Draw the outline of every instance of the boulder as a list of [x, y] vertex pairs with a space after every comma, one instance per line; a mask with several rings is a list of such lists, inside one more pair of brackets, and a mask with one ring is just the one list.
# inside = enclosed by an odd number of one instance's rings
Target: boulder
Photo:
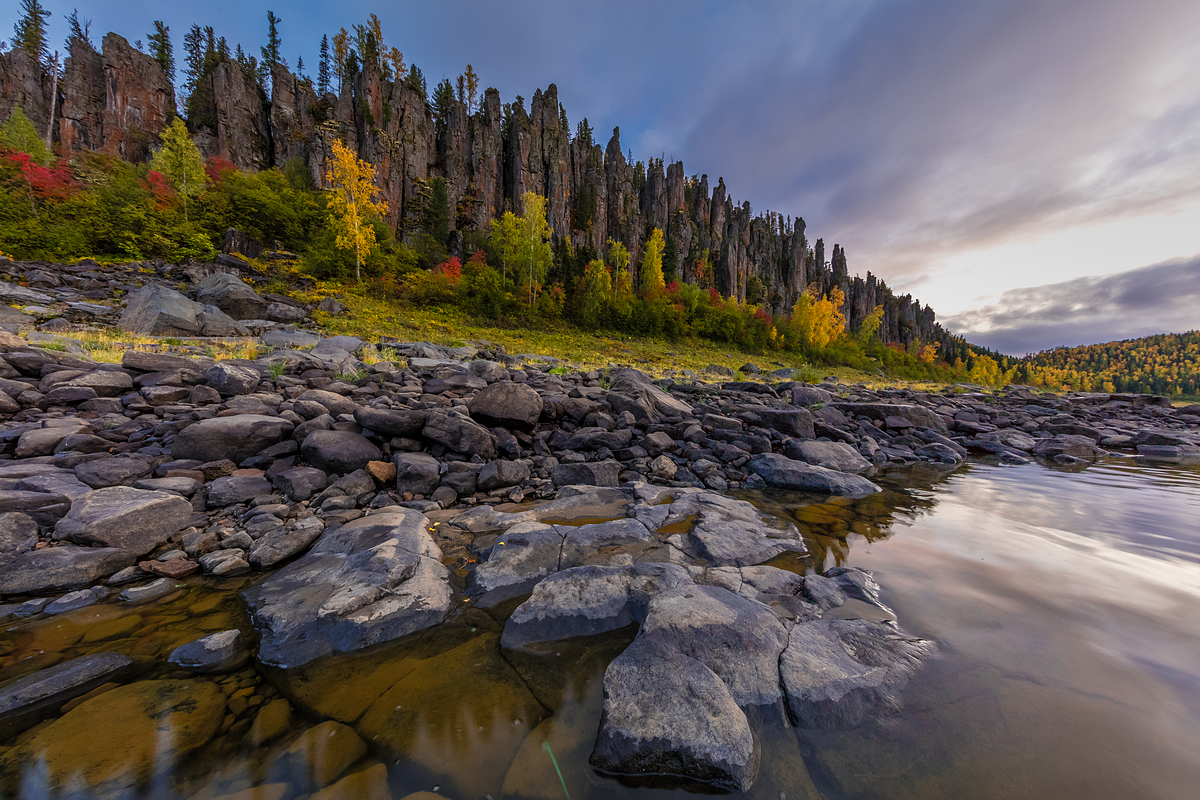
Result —
[[51, 526], [68, 513], [72, 500], [63, 494], [35, 491], [0, 490], [0, 514], [19, 512], [29, 516], [40, 526]]
[[426, 410], [404, 409], [377, 409], [364, 406], [355, 406], [353, 413], [356, 420], [362, 428], [390, 437], [414, 438], [420, 435], [425, 426], [429, 414]]
[[535, 426], [543, 411], [543, 401], [536, 391], [526, 385], [507, 381], [493, 383], [477, 393], [467, 405], [472, 417], [490, 425], [530, 430]]
[[849, 445], [839, 442], [792, 439], [787, 442], [784, 448], [784, 454], [790, 458], [830, 470], [860, 474], [870, 469], [871, 464]]
[[590, 763], [601, 771], [628, 776], [662, 775], [675, 776], [711, 784], [730, 791], [748, 791], [757, 774], [761, 754], [746, 717], [715, 672], [697, 660], [662, 649], [641, 636], [605, 670], [603, 715]]
[[258, 371], [250, 367], [227, 363], [218, 363], [203, 372], [207, 385], [214, 389], [223, 397], [229, 397], [252, 393], [259, 384], [261, 377]]
[[905, 420], [914, 427], [931, 429], [945, 435], [948, 431], [948, 427], [943, 417], [932, 410], [923, 406], [906, 404], [838, 402], [831, 406], [846, 414], [865, 416], [871, 419], [885, 420], [889, 417], [895, 417]]
[[149, 373], [172, 372], [186, 369], [195, 371], [199, 371], [213, 364], [212, 358], [198, 356], [190, 357], [132, 349], [126, 349], [122, 358], [122, 366], [126, 369]]
[[621, 467], [620, 462], [613, 460], [604, 461], [561, 464], [553, 468], [551, 476], [555, 486], [578, 485], [605, 486], [614, 487], [618, 485]]
[[168, 658], [169, 662], [190, 672], [204, 674], [228, 672], [237, 669], [247, 660], [248, 656], [241, 632], [235, 628], [211, 634], [182, 645], [174, 649]]
[[116, 678], [132, 666], [133, 660], [126, 655], [110, 652], [103, 652], [70, 660], [0, 685], [0, 739], [7, 739], [44, 719], [55, 716], [62, 705], [73, 698], [83, 695], [100, 685]]
[[150, 283], [130, 293], [120, 321], [121, 329], [131, 333], [154, 336], [191, 336], [200, 335], [204, 329], [199, 317], [204, 308], [201, 304], [190, 300], [178, 292], [157, 284]]
[[762, 563], [784, 552], [806, 554], [807, 550], [796, 526], [779, 518], [761, 513], [752, 504], [712, 491], [679, 491], [667, 510], [660, 527], [667, 530], [682, 529], [667, 540], [691, 559], [717, 567], [748, 566]]
[[488, 462], [479, 473], [477, 480], [477, 486], [479, 491], [489, 492], [495, 489], [518, 485], [530, 478], [530, 469], [525, 462], [496, 460]]
[[692, 416], [693, 410], [689, 404], [670, 395], [654, 384], [651, 377], [635, 369], [626, 368], [616, 370], [612, 373], [609, 393], [606, 397], [615, 414], [628, 410], [637, 420], [655, 422], [663, 416], [674, 416], [683, 417]]
[[474, 587], [484, 593], [477, 603], [483, 607], [489, 607], [529, 591], [543, 578], [557, 571], [560, 566], [563, 533], [555, 526], [525, 520], [509, 527], [492, 546], [486, 562], [479, 565], [472, 575]]
[[293, 429], [293, 423], [281, 418], [257, 415], [235, 415], [204, 420], [191, 424], [179, 433], [172, 446], [171, 455], [177, 459], [191, 459], [206, 462], [228, 459], [238, 463], [289, 437]]
[[299, 402], [315, 402], [324, 408], [328, 414], [334, 417], [344, 414], [354, 414], [359, 407], [354, 401], [347, 397], [328, 391], [312, 389], [304, 392], [295, 399]]
[[15, 454], [16, 458], [21, 459], [52, 454], [59, 443], [69, 436], [82, 433], [91, 433], [92, 429], [80, 420], [68, 425], [35, 428], [31, 428], [21, 433], [16, 443]]
[[218, 272], [205, 277], [196, 285], [197, 299], [201, 304], [214, 305], [235, 320], [254, 319], [262, 319], [269, 304], [248, 285], [237, 276]]
[[895, 711], [899, 704], [898, 695], [922, 662], [937, 649], [930, 641], [904, 636], [892, 625], [860, 619], [818, 619], [795, 626], [780, 660], [780, 672], [790, 714], [800, 727], [828, 729], [857, 726], [870, 717]]
[[772, 488], [797, 490], [849, 496], [864, 496], [881, 491], [880, 487], [868, 480], [859, 476], [836, 471], [794, 460], [779, 454], [766, 453], [753, 456], [747, 468], [757, 474]]
[[[297, 787], [305, 793], [332, 785], [346, 769], [366, 755], [367, 745], [354, 729], [344, 724], [331, 720], [327, 720], [305, 731], [275, 758], [267, 767], [268, 776], [271, 780]], [[364, 796], [354, 795], [355, 799], [369, 800]]]
[[495, 443], [489, 431], [474, 421], [456, 414], [435, 411], [430, 413], [421, 434], [424, 438], [442, 445], [451, 451], [471, 455], [477, 455], [486, 460], [490, 460], [496, 456]]
[[139, 458], [130, 456], [99, 459], [82, 463], [75, 468], [75, 475], [79, 481], [95, 489], [117, 486], [130, 486], [151, 472], [150, 464]]
[[261, 569], [269, 568], [304, 551], [319, 538], [324, 529], [324, 522], [314, 516], [296, 522], [294, 526], [280, 527], [264, 535], [253, 544], [248, 555], [249, 564]]
[[313, 495], [325, 488], [328, 484], [328, 476], [322, 471], [313, 467], [295, 467], [272, 475], [273, 484], [292, 501], [297, 502], [309, 499]]
[[452, 607], [448, 571], [441, 563], [441, 552], [428, 533], [428, 520], [417, 511], [393, 507], [326, 531], [308, 553], [242, 593], [260, 636], [259, 659], [266, 664], [283, 667], [297, 666], [332, 652], [350, 652], [372, 644], [388, 641], [440, 623]]
[[392, 457], [396, 468], [396, 491], [401, 493], [409, 492], [415, 495], [428, 496], [440, 483], [440, 463], [429, 454], [414, 452], [401, 452]]
[[0, 594], [34, 594], [86, 587], [134, 563], [136, 555], [128, 551], [111, 547], [82, 547], [67, 545], [25, 552], [8, 564], [0, 568]]
[[71, 539], [78, 542], [118, 548], [134, 555], [145, 554], [168, 539], [185, 526], [192, 513], [191, 503], [177, 494], [142, 490], [123, 486], [98, 489], [72, 504], [71, 510], [55, 527], [55, 539]]
[[273, 489], [272, 483], [264, 477], [246, 476], [229, 476], [216, 479], [208, 485], [207, 496], [207, 505], [213, 508], [222, 507], [239, 503], [245, 503], [257, 497], [271, 494]]
[[0, 514], [0, 568], [12, 561], [22, 553], [32, 550], [38, 541], [38, 526], [34, 519], [27, 514], [20, 512], [10, 512]]
[[341, 475], [364, 469], [370, 461], [378, 460], [383, 456], [378, 447], [359, 434], [350, 431], [328, 430], [315, 430], [306, 437], [300, 449], [303, 459], [314, 467], [327, 473]]
[[[128, 392], [133, 389], [133, 381], [130, 374], [122, 370], [106, 370], [95, 370], [73, 378], [59, 384], [56, 388], [63, 389], [91, 389], [98, 397], [114, 397]], [[80, 400], [89, 399], [81, 396]]]
[[802, 439], [812, 439], [815, 435], [813, 417], [807, 409], [764, 409], [756, 412], [761, 420], [764, 427], [777, 431], [788, 437], [794, 437]]

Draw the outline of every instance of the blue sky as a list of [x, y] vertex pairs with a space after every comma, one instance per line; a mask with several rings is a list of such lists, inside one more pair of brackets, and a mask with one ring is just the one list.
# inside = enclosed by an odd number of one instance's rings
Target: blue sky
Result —
[[[386, 39], [435, 81], [461, 73], [467, 63], [507, 101], [555, 82], [572, 125], [586, 115], [602, 144], [615, 124], [635, 158], [682, 159], [687, 172], [723, 176], [736, 201], [805, 218], [811, 238], [845, 246], [853, 273], [872, 272], [933, 306], [944, 323], [970, 340], [1012, 352], [1200, 327], [1200, 35], [1200, 2], [1193, 0], [852, 0], [829, 2], [573, 2], [450, 0], [435, 3], [305, 2], [47, 2], [55, 43], [66, 37], [64, 15], [74, 8], [93, 21], [93, 39], [112, 29], [133, 42], [164, 18], [178, 47], [189, 25], [199, 22], [255, 53], [265, 38], [267, 8], [282, 17], [283, 55], [314, 73], [320, 36], [379, 14]], [[1104, 306], [1061, 302], [1082, 287], [1123, 287], [1166, 275], [1172, 279], [1107, 294]], [[1018, 299], [1042, 315], [1011, 314]]]

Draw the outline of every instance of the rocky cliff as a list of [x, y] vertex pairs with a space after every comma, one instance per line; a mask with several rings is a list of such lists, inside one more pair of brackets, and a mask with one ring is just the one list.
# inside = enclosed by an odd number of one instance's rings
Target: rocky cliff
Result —
[[[748, 202], [737, 203], [721, 177], [711, 189], [708, 175], [687, 175], [682, 162], [628, 162], [616, 127], [604, 148], [587, 132], [572, 134], [554, 84], [533, 93], [528, 109], [521, 98], [503, 105], [497, 91], [488, 88], [474, 113], [454, 100], [437, 118], [423, 93], [405, 81], [391, 81], [369, 65], [344, 82], [340, 95], [318, 96], [310, 82], [277, 65], [270, 72], [270, 98], [251, 72], [232, 60], [219, 63], [202, 81], [189, 123], [204, 154], [226, 158], [242, 169], [262, 169], [300, 159], [320, 186], [334, 139], [352, 141], [361, 157], [374, 165], [397, 232], [406, 237], [427, 220], [430, 178], [443, 177], [447, 183], [451, 228], [485, 230], [491, 220], [508, 210], [520, 213], [523, 193], [534, 192], [547, 197], [547, 220], [557, 240], [602, 253], [609, 238], [622, 242], [631, 250], [635, 271], [648, 235], [658, 227], [668, 240], [666, 275], [784, 312], [810, 284], [825, 293], [838, 285], [846, 295], [849, 322], [854, 328], [878, 305], [885, 306], [880, 335], [886, 342], [950, 341], [930, 310], [908, 295], [896, 296], [873, 275], [850, 276], [845, 250], [835, 244], [827, 261], [824, 241], [809, 242], [804, 220], [768, 211], [755, 213]], [[62, 112], [57, 132], [65, 151], [102, 150], [136, 160], [148, 157], [148, 147], [176, 109], [170, 85], [154, 59], [131, 48], [122, 37], [109, 33], [99, 54], [86, 44], [73, 45], [61, 85]], [[50, 78], [23, 50], [0, 56], [0, 115], [18, 101], [38, 126], [46, 127]]]

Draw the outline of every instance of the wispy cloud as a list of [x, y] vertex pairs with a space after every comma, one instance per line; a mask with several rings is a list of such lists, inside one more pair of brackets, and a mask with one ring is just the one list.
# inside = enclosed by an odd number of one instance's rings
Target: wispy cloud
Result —
[[1200, 254], [1190, 259], [1180, 259], [1106, 276], [1083, 278], [1041, 286], [1015, 289], [1005, 292], [997, 303], [945, 318], [943, 324], [969, 340], [1009, 354], [1020, 355], [1062, 345], [1077, 345], [1132, 338], [1163, 332], [1180, 332], [1200, 328]]

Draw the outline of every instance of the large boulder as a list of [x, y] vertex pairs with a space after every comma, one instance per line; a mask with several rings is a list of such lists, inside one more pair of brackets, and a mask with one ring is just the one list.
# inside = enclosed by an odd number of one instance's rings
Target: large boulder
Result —
[[610, 392], [605, 396], [615, 413], [629, 411], [637, 420], [653, 422], [664, 416], [688, 417], [692, 415], [693, 409], [688, 403], [672, 396], [654, 384], [651, 377], [635, 369], [625, 368], [616, 370], [611, 375]]
[[812, 439], [815, 435], [813, 417], [807, 409], [766, 409], [756, 412], [760, 418], [764, 427], [770, 428], [790, 437], [797, 437], [803, 439]]
[[425, 426], [429, 414], [426, 410], [406, 409], [377, 409], [364, 406], [356, 406], [352, 412], [361, 427], [379, 434], [394, 437], [414, 438], [420, 435]]
[[215, 508], [247, 502], [257, 497], [271, 494], [273, 489], [272, 482], [263, 477], [253, 476], [227, 476], [216, 479], [208, 485], [207, 494], [207, 503], [209, 507]]
[[0, 490], [0, 514], [19, 512], [29, 516], [40, 526], [51, 526], [68, 513], [72, 502], [68, 496], [54, 492], [7, 490]]
[[137, 555], [126, 550], [110, 547], [84, 547], [66, 545], [25, 552], [0, 569], [0, 594], [37, 594], [86, 587], [134, 563]]
[[104, 458], [79, 464], [74, 471], [79, 481], [94, 489], [117, 486], [131, 486], [137, 481], [151, 472], [151, 465], [142, 459], [132, 456], [121, 456], [112, 458]]
[[238, 668], [246, 661], [248, 655], [241, 632], [237, 628], [210, 634], [174, 648], [167, 661], [190, 672], [203, 674], [228, 672]]
[[409, 492], [415, 495], [430, 495], [440, 482], [440, 463], [428, 454], [416, 452], [401, 452], [392, 457], [396, 468], [396, 490], [401, 493]]
[[261, 376], [257, 369], [241, 365], [219, 362], [205, 371], [204, 376], [208, 385], [214, 389], [223, 397], [230, 397], [252, 393], [259, 384]]
[[133, 389], [133, 380], [131, 375], [123, 370], [102, 369], [90, 371], [56, 385], [56, 389], [91, 389], [98, 397], [112, 397], [126, 393]]
[[534, 427], [542, 413], [543, 401], [540, 395], [533, 389], [523, 384], [508, 382], [496, 382], [478, 392], [468, 405], [472, 417], [491, 425], [528, 430]]
[[262, 298], [248, 285], [238, 277], [227, 273], [214, 273], [204, 278], [196, 285], [198, 301], [202, 304], [214, 305], [230, 316], [233, 320], [262, 319], [268, 306], [268, 302]]
[[172, 372], [185, 369], [195, 371], [200, 371], [212, 365], [214, 361], [210, 358], [197, 356], [193, 357], [183, 356], [132, 349], [126, 349], [122, 358], [122, 366], [126, 369], [142, 372]]
[[182, 294], [158, 284], [150, 283], [136, 290], [129, 295], [120, 323], [121, 329], [134, 334], [157, 336], [192, 336], [201, 334], [202, 330], [199, 314], [204, 310], [202, 305], [190, 300]]
[[55, 538], [72, 540], [82, 543], [118, 548], [137, 555], [148, 553], [185, 526], [192, 513], [191, 503], [177, 494], [144, 490], [121, 486], [98, 489], [73, 503], [70, 511], [55, 527]]
[[312, 389], [304, 392], [297, 397], [296, 401], [314, 402], [325, 408], [328, 414], [334, 417], [344, 414], [355, 414], [358, 407], [356, 403], [348, 397], [324, 390]]
[[854, 449], [843, 442], [792, 439], [787, 442], [783, 451], [789, 458], [822, 467], [826, 469], [859, 474], [867, 471], [872, 465]]
[[452, 607], [448, 572], [441, 562], [441, 552], [428, 533], [428, 520], [417, 511], [393, 507], [326, 531], [309, 552], [242, 594], [260, 635], [259, 659], [267, 664], [283, 667], [297, 666], [332, 652], [348, 652], [393, 639], [440, 623]]
[[669, 530], [680, 530], [667, 539], [680, 551], [695, 561], [718, 567], [759, 565], [784, 552], [806, 554], [807, 550], [796, 526], [779, 518], [763, 514], [750, 503], [710, 491], [680, 491], [669, 507], [660, 527]]
[[38, 541], [38, 526], [34, 519], [27, 514], [20, 512], [9, 512], [0, 514], [0, 567], [14, 560], [22, 553], [32, 550]]
[[552, 481], [555, 486], [582, 485], [614, 487], [618, 485], [621, 466], [619, 461], [611, 460], [562, 464], [553, 468], [551, 472]]
[[422, 431], [422, 437], [442, 445], [451, 451], [471, 455], [477, 455], [486, 460], [491, 460], [496, 456], [495, 442], [487, 429], [470, 419], [453, 413], [431, 412]]
[[316, 430], [308, 435], [301, 446], [301, 456], [311, 465], [327, 473], [342, 475], [366, 468], [369, 462], [378, 460], [383, 456], [378, 447], [362, 436], [351, 431], [326, 430]]
[[172, 446], [171, 454], [176, 459], [192, 459], [203, 462], [208, 462], [226, 459], [239, 463], [266, 448], [279, 443], [291, 435], [294, 424], [282, 418], [257, 415], [235, 415], [210, 419], [191, 424], [179, 433]]
[[864, 496], [881, 491], [879, 486], [860, 476], [836, 471], [794, 460], [780, 454], [764, 453], [753, 457], [748, 464], [748, 469], [757, 474], [772, 488], [797, 490], [828, 494], [852, 496]]
[[129, 656], [112, 652], [103, 652], [76, 658], [0, 685], [0, 739], [7, 739], [44, 719], [55, 716], [63, 704], [90, 691], [100, 685], [116, 678], [134, 664]]
[[487, 463], [480, 472], [477, 479], [477, 486], [480, 491], [488, 492], [495, 489], [518, 485], [529, 479], [531, 473], [527, 464], [519, 461], [494, 460]]

